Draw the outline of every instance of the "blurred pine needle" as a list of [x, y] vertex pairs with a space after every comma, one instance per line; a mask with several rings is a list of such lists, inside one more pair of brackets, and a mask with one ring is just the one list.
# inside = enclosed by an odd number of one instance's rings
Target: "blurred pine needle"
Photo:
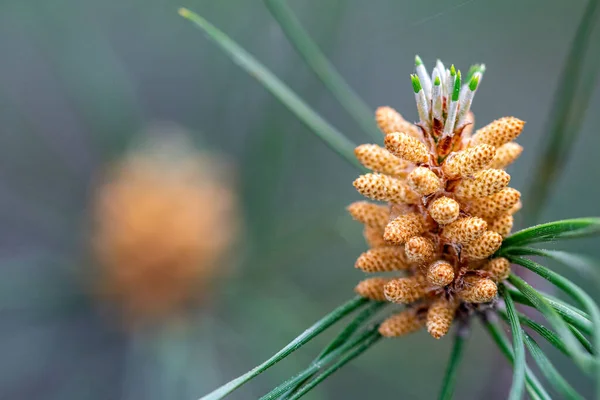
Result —
[[600, 30], [597, 26], [600, 21], [600, 0], [589, 0], [583, 12], [562, 71], [556, 91], [553, 97], [553, 104], [543, 132], [547, 137], [543, 142], [545, 149], [541, 154], [531, 176], [533, 177], [528, 195], [526, 199], [527, 203], [535, 206], [527, 207], [524, 224], [528, 226], [538, 222], [548, 199], [550, 190], [568, 161], [570, 152], [576, 141], [578, 135], [594, 89], [597, 76], [600, 71], [600, 46], [591, 44], [600, 42]]
[[373, 111], [355, 92], [347, 83], [310, 37], [290, 8], [285, 0], [265, 0], [265, 4], [289, 40], [313, 71], [347, 112], [371, 139], [382, 143], [382, 136], [373, 119]]
[[361, 169], [362, 168], [353, 155], [355, 145], [314, 111], [303, 101], [286, 85], [252, 56], [226, 35], [197, 14], [185, 8], [179, 8], [179, 14], [190, 21], [205, 32], [209, 38], [219, 45], [233, 61], [261, 83], [293, 113], [333, 150], [351, 164]]

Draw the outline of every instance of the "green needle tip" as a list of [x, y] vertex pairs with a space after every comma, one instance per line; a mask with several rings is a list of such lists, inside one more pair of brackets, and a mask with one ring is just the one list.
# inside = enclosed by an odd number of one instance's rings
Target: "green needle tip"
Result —
[[185, 18], [189, 18], [191, 14], [191, 11], [186, 8], [182, 8], [184, 7], [180, 8], [179, 8], [178, 12], [181, 16]]
[[474, 92], [477, 88], [479, 83], [480, 75], [481, 77], [480, 73], [475, 73], [472, 77], [469, 83], [469, 89]]
[[466, 80], [469, 81], [474, 74], [480, 70], [480, 64], [474, 64], [473, 66], [472, 64], [468, 71], [466, 76]]
[[415, 66], [417, 66], [417, 67], [423, 64], [422, 60], [421, 59], [417, 54], [415, 57]]
[[460, 69], [457, 73], [452, 96], [452, 101], [458, 101], [459, 99], [461, 84], [461, 74]]
[[419, 79], [417, 75], [413, 74], [411, 74], [411, 80], [414, 92], [417, 93], [421, 91], [422, 89], [422, 87]]
[[452, 63], [450, 70], [450, 72], [451, 76], [455, 76], [456, 74], [456, 70], [454, 65]]
[[436, 76], [434, 80], [434, 84], [435, 86], [439, 86], [441, 85], [441, 81], [439, 76]]

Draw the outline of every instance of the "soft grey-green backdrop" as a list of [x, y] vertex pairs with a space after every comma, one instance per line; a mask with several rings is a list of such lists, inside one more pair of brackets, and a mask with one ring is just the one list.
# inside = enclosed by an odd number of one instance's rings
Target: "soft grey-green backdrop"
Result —
[[[320, 142], [279, 103], [175, 11], [182, 5], [198, 12], [249, 50], [354, 142], [369, 141], [298, 57], [261, 1], [241, 0], [52, 1], [4, 0], [0, 2], [0, 164], [0, 350], [0, 398], [61, 398], [194, 399], [257, 364], [289, 341], [318, 318], [351, 296], [351, 290], [361, 276], [352, 265], [364, 247], [359, 226], [345, 215], [344, 206], [360, 197], [350, 183], [358, 173]], [[172, 331], [135, 336], [124, 334], [98, 315], [69, 269], [83, 269], [85, 212], [90, 180], [99, 167], [122, 152], [135, 134], [151, 121], [173, 121], [197, 133], [205, 145], [228, 154], [236, 163], [247, 228], [245, 246], [240, 246], [238, 271], [222, 284], [210, 304], [200, 311], [194, 333]], [[523, 157], [510, 169], [513, 187], [524, 191], [534, 178], [532, 169], [547, 136], [543, 130], [561, 67], [585, 4], [584, 0], [350, 1], [289, 0], [294, 10], [326, 55], [370, 106], [392, 105], [410, 119], [417, 117], [409, 79], [416, 53], [430, 66], [438, 58], [466, 70], [471, 63], [485, 62], [487, 71], [473, 107], [479, 125], [508, 114], [528, 121], [519, 142], [526, 148]], [[398, 340], [384, 341], [334, 376], [308, 398], [387, 398], [428, 399], [435, 398], [452, 341], [436, 341], [422, 333]], [[543, 221], [599, 214], [600, 187], [596, 158], [600, 145], [596, 116], [600, 106], [600, 96], [596, 89], [568, 164], [554, 187]], [[510, 368], [477, 325], [460, 373], [457, 398], [505, 399], [510, 380]], [[306, 365], [328, 338], [324, 336], [231, 397], [241, 399], [255, 398]], [[591, 389], [563, 357], [553, 353], [558, 366], [585, 395]], [[600, 247], [592, 240], [572, 244], [573, 248], [600, 258]], [[595, 295], [597, 288], [573, 277]]]

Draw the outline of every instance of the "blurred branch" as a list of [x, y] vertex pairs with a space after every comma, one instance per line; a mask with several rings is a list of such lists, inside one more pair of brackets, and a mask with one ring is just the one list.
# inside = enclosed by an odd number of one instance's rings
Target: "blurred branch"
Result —
[[575, 142], [586, 112], [590, 98], [595, 88], [595, 83], [600, 67], [600, 47], [594, 46], [593, 51], [586, 63], [586, 52], [590, 44], [599, 41], [600, 37], [591, 38], [600, 16], [600, 0], [588, 0], [588, 4], [584, 10], [560, 77], [559, 85], [554, 96], [554, 100], [548, 121], [543, 132], [547, 132], [546, 149], [541, 155], [532, 175], [533, 178], [527, 198], [528, 203], [533, 205], [525, 216], [525, 225], [529, 226], [536, 222], [544, 208], [551, 187], [566, 164], [570, 151]]
[[265, 0], [266, 6], [277, 21], [288, 39], [304, 60], [346, 111], [370, 137], [378, 142], [382, 141], [383, 136], [375, 124], [373, 110], [357, 95], [318, 47], [305, 30], [288, 5], [285, 0]]

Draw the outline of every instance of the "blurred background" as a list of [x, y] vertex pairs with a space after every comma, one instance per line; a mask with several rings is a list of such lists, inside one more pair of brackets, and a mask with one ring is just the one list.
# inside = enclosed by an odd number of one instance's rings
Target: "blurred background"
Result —
[[[301, 60], [261, 1], [239, 0], [51, 1], [1, 0], [0, 13], [0, 399], [195, 399], [263, 361], [331, 309], [347, 300], [363, 274], [352, 267], [357, 256], [366, 249], [359, 225], [346, 216], [345, 205], [360, 198], [350, 183], [358, 173], [311, 134], [303, 124], [176, 12], [179, 6], [189, 7], [220, 28], [265, 64], [323, 116], [356, 143], [370, 142]], [[484, 62], [488, 69], [473, 106], [478, 126], [508, 114], [528, 121], [520, 140], [526, 152], [510, 169], [512, 186], [524, 192], [536, 177], [532, 169], [546, 139], [545, 126], [560, 72], [586, 2], [582, 0], [429, 1], [290, 0], [291, 7], [326, 55], [369, 106], [392, 105], [411, 121], [417, 117], [409, 79], [416, 53], [430, 66], [437, 58], [466, 70], [473, 63]], [[435, 341], [423, 332], [379, 344], [328, 380], [307, 397], [317, 399], [396, 397], [429, 400], [437, 395], [452, 340]], [[568, 163], [554, 186], [540, 221], [599, 215], [599, 171], [595, 162], [600, 142], [595, 114], [600, 108], [600, 92], [595, 90]], [[460, 374], [456, 398], [505, 399], [512, 372], [488, 337], [476, 323]], [[156, 237], [142, 239], [138, 254], [127, 253], [136, 223], [158, 221], [172, 210], [183, 222], [191, 215], [217, 215], [199, 242], [190, 239], [183, 261], [168, 241], [174, 233], [195, 239], [199, 230], [155, 222]], [[230, 397], [234, 399], [255, 399], [305, 366], [335, 332], [328, 332]], [[131, 306], [128, 289], [138, 295], [175, 275], [174, 285], [155, 308]], [[548, 349], [557, 366], [587, 398], [592, 388], [562, 356]], [[592, 240], [569, 243], [569, 249], [600, 258], [600, 246]], [[197, 249], [220, 232], [225, 236], [212, 257]], [[123, 277], [118, 268], [123, 263], [152, 271], [146, 283], [144, 274]], [[558, 268], [600, 299], [597, 288], [571, 272]], [[119, 254], [107, 255], [104, 245], [118, 234]], [[118, 230], [111, 221], [118, 219], [123, 206], [131, 220]], [[164, 247], [173, 253], [158, 261], [154, 254]], [[201, 263], [203, 273], [177, 266]], [[104, 283], [117, 292], [102, 296]], [[181, 195], [180, 188], [192, 188], [192, 195]], [[213, 210], [227, 202], [223, 215]], [[525, 202], [524, 211], [539, 206]]]

